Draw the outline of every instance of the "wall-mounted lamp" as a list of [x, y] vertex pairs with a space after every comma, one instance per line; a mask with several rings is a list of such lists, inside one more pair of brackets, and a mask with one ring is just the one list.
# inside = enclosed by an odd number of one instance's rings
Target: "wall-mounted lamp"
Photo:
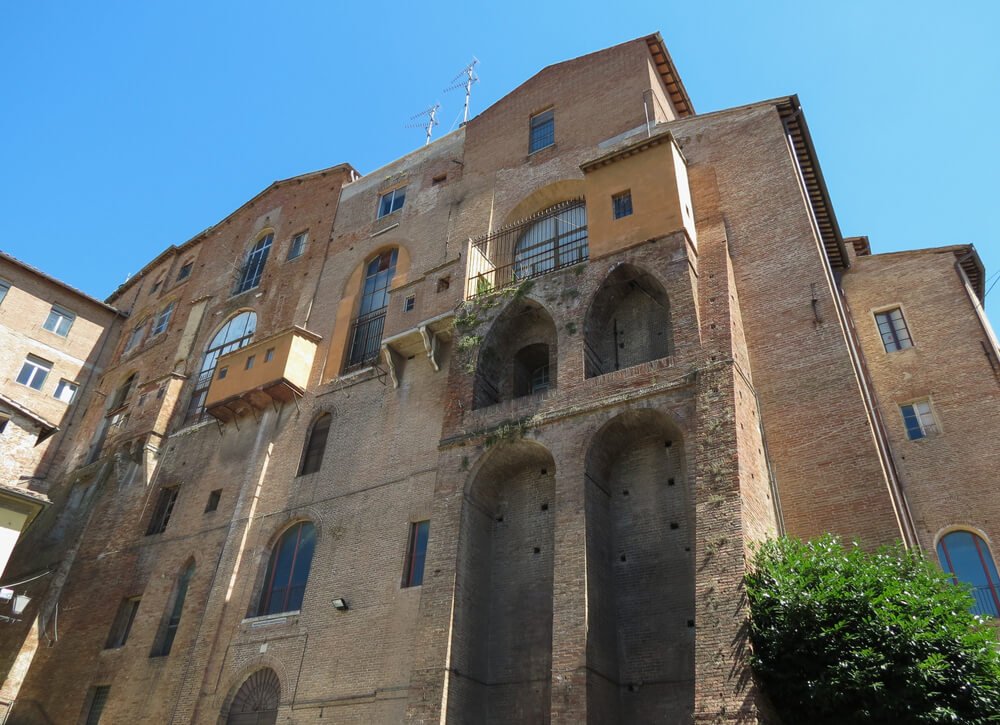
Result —
[[332, 602], [334, 608], [339, 611], [346, 611], [349, 609], [349, 605], [346, 599], [338, 597], [333, 599]]
[[24, 610], [32, 599], [26, 595], [19, 594], [14, 596], [13, 601], [12, 610], [15, 616], [22, 614]]

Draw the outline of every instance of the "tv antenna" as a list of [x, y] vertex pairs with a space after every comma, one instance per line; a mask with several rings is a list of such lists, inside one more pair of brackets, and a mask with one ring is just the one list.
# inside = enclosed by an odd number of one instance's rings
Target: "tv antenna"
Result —
[[439, 125], [439, 123], [436, 119], [436, 114], [440, 106], [439, 102], [415, 115], [410, 118], [411, 122], [424, 117], [428, 118], [426, 122], [405, 124], [407, 128], [425, 128], [426, 134], [426, 138], [425, 145], [429, 145], [431, 141], [432, 130], [434, 126]]
[[[479, 81], [478, 77], [475, 73], [475, 67], [479, 62], [477, 58], [473, 57], [472, 61], [458, 74], [452, 80], [452, 85], [443, 90], [446, 92], [459, 88], [465, 87], [465, 99], [463, 125], [468, 122], [471, 93], [471, 88], [474, 83]], [[458, 82], [464, 75], [465, 81]]]

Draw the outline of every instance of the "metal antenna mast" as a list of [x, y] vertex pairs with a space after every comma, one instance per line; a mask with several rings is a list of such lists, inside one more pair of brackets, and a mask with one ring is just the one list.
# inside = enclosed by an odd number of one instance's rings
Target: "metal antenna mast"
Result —
[[425, 145], [429, 145], [431, 141], [432, 131], [433, 127], [440, 124], [436, 119], [436, 114], [440, 106], [439, 102], [434, 105], [415, 115], [410, 118], [411, 122], [423, 117], [427, 117], [426, 123], [422, 122], [418, 123], [405, 124], [407, 128], [425, 128], [426, 134], [426, 138]]
[[[473, 59], [456, 77], [452, 79], [452, 85], [443, 90], [446, 92], [459, 88], [465, 87], [465, 100], [463, 124], [468, 123], [470, 103], [472, 85], [480, 80], [475, 73], [475, 67], [479, 62], [477, 58], [473, 57]], [[457, 81], [465, 75], [465, 80], [461, 82]]]

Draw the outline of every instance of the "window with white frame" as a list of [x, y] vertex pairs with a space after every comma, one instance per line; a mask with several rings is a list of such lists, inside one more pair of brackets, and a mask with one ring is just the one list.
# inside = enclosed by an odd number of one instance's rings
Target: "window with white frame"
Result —
[[887, 352], [892, 352], [911, 348], [913, 344], [901, 309], [899, 307], [876, 313], [875, 317], [884, 347]]
[[68, 336], [71, 327], [75, 318], [75, 314], [59, 306], [53, 305], [47, 318], [43, 326], [44, 329], [64, 337]]
[[381, 195], [379, 203], [378, 214], [378, 218], [382, 218], [401, 209], [405, 202], [406, 187], [404, 186], [393, 190]]
[[551, 109], [530, 117], [530, 126], [529, 153], [533, 153], [549, 146], [554, 145], [555, 141], [554, 130], [554, 111]]
[[156, 336], [166, 331], [176, 303], [172, 302], [160, 311], [152, 328], [151, 332], [151, 336]]
[[57, 385], [54, 395], [55, 398], [67, 404], [72, 403], [78, 389], [78, 384], [62, 378]]
[[907, 436], [911, 441], [938, 434], [939, 430], [928, 400], [914, 402], [900, 406], [901, 412], [906, 430]]
[[52, 367], [52, 363], [32, 355], [28, 355], [16, 379], [18, 383], [40, 391], [43, 386], [47, 376], [51, 371]]
[[287, 260], [291, 260], [297, 258], [303, 254], [305, 249], [307, 238], [307, 232], [303, 232], [296, 235], [292, 240], [287, 257]]

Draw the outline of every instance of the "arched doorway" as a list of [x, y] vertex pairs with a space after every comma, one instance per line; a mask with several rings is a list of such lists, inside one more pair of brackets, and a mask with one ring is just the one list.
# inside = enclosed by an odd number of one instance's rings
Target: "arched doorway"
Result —
[[273, 725], [277, 720], [277, 712], [280, 699], [280, 683], [275, 672], [267, 667], [256, 671], [245, 680], [233, 698], [228, 710], [226, 725]]

